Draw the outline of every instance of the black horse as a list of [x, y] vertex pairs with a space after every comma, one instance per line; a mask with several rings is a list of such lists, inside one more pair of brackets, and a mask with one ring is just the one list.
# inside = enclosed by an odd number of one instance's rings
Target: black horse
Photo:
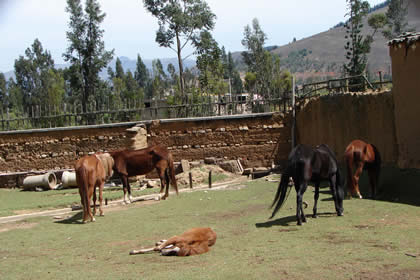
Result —
[[329, 180], [336, 210], [339, 217], [343, 215], [344, 186], [335, 155], [327, 145], [322, 144], [314, 148], [300, 144], [293, 149], [289, 155], [286, 169], [282, 176], [280, 183], [273, 202], [271, 208], [276, 204], [274, 210], [270, 219], [274, 217], [283, 204], [290, 190], [288, 187], [289, 183], [289, 177], [293, 178], [294, 183], [297, 194], [297, 209], [296, 211], [297, 225], [302, 225], [302, 222], [307, 222], [303, 211], [302, 204], [303, 195], [307, 188], [309, 182], [315, 183], [315, 189], [313, 214], [313, 218], [317, 218], [317, 203], [319, 196], [319, 192], [320, 182], [324, 180]]

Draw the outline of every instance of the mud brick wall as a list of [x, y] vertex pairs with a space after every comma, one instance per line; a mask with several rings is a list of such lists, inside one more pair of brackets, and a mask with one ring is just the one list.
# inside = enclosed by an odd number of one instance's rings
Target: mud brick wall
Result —
[[75, 160], [82, 156], [93, 152], [120, 149], [131, 145], [132, 142], [133, 132], [126, 130], [134, 125], [126, 125], [107, 127], [71, 128], [39, 130], [3, 133], [0, 134], [0, 173], [39, 170], [48, 170], [73, 168]]
[[343, 162], [345, 149], [350, 142], [355, 139], [360, 139], [366, 142], [374, 144], [381, 153], [383, 162], [388, 163], [397, 163], [398, 152], [395, 128], [394, 111], [394, 105], [392, 93], [388, 92], [383, 93], [367, 94], [348, 94], [332, 96], [326, 96], [315, 98], [307, 102], [297, 113], [297, 133], [298, 143], [308, 144], [314, 146], [324, 143], [328, 145], [332, 148], [340, 162]]
[[19, 175], [12, 175], [2, 176], [6, 173], [27, 172], [66, 169], [72, 169], [76, 160], [84, 155], [100, 151], [111, 151], [123, 149], [137, 149], [153, 144], [161, 144], [167, 146], [174, 156], [175, 161], [188, 160], [201, 160], [207, 157], [214, 157], [230, 159], [242, 159], [243, 167], [271, 166], [273, 161], [277, 164], [283, 164], [290, 150], [290, 118], [281, 114], [268, 114], [262, 114], [239, 116], [152, 121], [83, 127], [48, 129], [27, 131], [7, 132], [0, 132], [0, 175], [0, 187], [15, 186]]
[[229, 159], [236, 159], [240, 158], [244, 168], [262, 166], [271, 166], [272, 162], [282, 165], [290, 151], [290, 118], [281, 114], [256, 114], [258, 115], [235, 116], [228, 118], [224, 117], [202, 118], [179, 120], [153, 121], [148, 125], [148, 144], [162, 144], [168, 147], [173, 154], [176, 161], [183, 159], [192, 161], [203, 159], [207, 157], [219, 157]]

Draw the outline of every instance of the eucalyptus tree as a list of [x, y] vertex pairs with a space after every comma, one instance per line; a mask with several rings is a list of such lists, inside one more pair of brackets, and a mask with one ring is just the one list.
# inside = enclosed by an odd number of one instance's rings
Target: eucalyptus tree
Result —
[[223, 80], [224, 69], [221, 58], [222, 52], [217, 43], [208, 31], [204, 31], [200, 33], [200, 37], [195, 41], [197, 58], [196, 61], [197, 68], [199, 69], [199, 79], [202, 89], [209, 94], [212, 93], [219, 93], [225, 91], [222, 87], [226, 87]]
[[185, 86], [183, 60], [184, 58], [182, 52], [186, 46], [190, 45], [194, 39], [198, 38], [200, 31], [209, 31], [214, 28], [216, 16], [212, 13], [207, 3], [203, 0], [143, 0], [144, 6], [150, 13], [158, 19], [159, 28], [156, 34], [156, 41], [160, 46], [169, 48], [176, 52], [178, 58], [180, 82], [180, 87], [181, 95], [185, 97]]
[[67, 4], [66, 11], [70, 14], [69, 29], [66, 33], [69, 44], [65, 53], [63, 54], [64, 60], [71, 63], [70, 69], [70, 84], [71, 88], [76, 94], [80, 94], [80, 100], [82, 104], [83, 111], [86, 112], [88, 103], [90, 98], [95, 99], [98, 107], [100, 102], [104, 98], [103, 85], [100, 80], [99, 75], [100, 71], [110, 62], [113, 56], [113, 51], [106, 51], [103, 39], [104, 30], [100, 26], [106, 15], [101, 10], [98, 0], [86, 0], [84, 10], [80, 0], [67, 0]]
[[[270, 97], [270, 82], [272, 73], [273, 59], [272, 54], [263, 48], [267, 37], [261, 28], [258, 19], [254, 18], [252, 22], [252, 27], [247, 25], [244, 30], [244, 38], [242, 41], [242, 45], [248, 50], [241, 53], [245, 63], [248, 68], [248, 72], [255, 74], [255, 80], [252, 84], [252, 88], [255, 92], [263, 95], [266, 97]], [[250, 87], [248, 81], [248, 89]]]

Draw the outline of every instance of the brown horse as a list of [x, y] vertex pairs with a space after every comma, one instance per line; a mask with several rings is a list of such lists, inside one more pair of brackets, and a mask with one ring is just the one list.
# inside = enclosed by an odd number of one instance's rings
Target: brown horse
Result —
[[[162, 193], [166, 183], [166, 189], [165, 194], [161, 199], [166, 199], [169, 194], [169, 183], [170, 180], [178, 196], [178, 189], [175, 177], [175, 173], [172, 154], [164, 147], [156, 145], [146, 148], [137, 150], [125, 150], [112, 152], [110, 153], [114, 160], [114, 171], [118, 174], [122, 181], [124, 194], [124, 202], [129, 204], [132, 200], [131, 193], [131, 189], [129, 184], [128, 177], [139, 175], [144, 175], [156, 169], [161, 182], [161, 186], [160, 193]], [[127, 190], [128, 192], [128, 199], [127, 196]]]
[[134, 250], [130, 251], [130, 255], [146, 253], [156, 251], [161, 252], [162, 255], [167, 256], [171, 255], [182, 256], [189, 256], [201, 254], [208, 252], [210, 249], [209, 247], [213, 246], [216, 242], [217, 234], [210, 228], [193, 228], [180, 235], [174, 236], [167, 240], [162, 240], [156, 243], [156, 247], [148, 248], [149, 249]]
[[[350, 184], [349, 193], [351, 195], [357, 194], [361, 199], [362, 197], [359, 190], [359, 179], [363, 170], [367, 170], [368, 172], [371, 188], [371, 194], [373, 199], [375, 199], [377, 187], [378, 187], [379, 178], [381, 166], [381, 158], [380, 154], [378, 150], [373, 144], [369, 144], [364, 142], [360, 140], [353, 140], [347, 147], [345, 151], [345, 161], [347, 166], [347, 170], [348, 184]], [[353, 175], [353, 167], [357, 168]]]
[[[96, 187], [99, 187], [99, 200], [100, 204], [99, 207], [100, 215], [103, 216], [102, 203], [102, 194], [105, 181], [112, 176], [113, 171], [112, 169], [114, 161], [109, 153], [100, 153], [80, 158], [75, 165], [76, 179], [83, 208], [83, 223], [87, 223], [88, 217], [92, 223], [96, 219], [93, 217], [96, 213]], [[93, 215], [90, 208], [92, 193], [93, 195], [93, 202], [94, 208]]]

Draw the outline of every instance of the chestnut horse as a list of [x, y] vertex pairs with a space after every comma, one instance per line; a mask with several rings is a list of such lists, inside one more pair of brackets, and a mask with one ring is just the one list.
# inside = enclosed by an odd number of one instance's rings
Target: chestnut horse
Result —
[[213, 246], [216, 242], [217, 234], [210, 228], [193, 228], [180, 235], [171, 237], [167, 240], [162, 240], [156, 243], [156, 247], [148, 248], [149, 249], [134, 250], [130, 251], [130, 255], [147, 253], [155, 251], [160, 252], [165, 256], [173, 255], [180, 256], [189, 256], [201, 254], [208, 252], [210, 249], [209, 247]]
[[313, 182], [315, 185], [314, 205], [313, 212], [313, 218], [317, 218], [317, 205], [319, 194], [320, 182], [324, 180], [329, 180], [330, 186], [338, 217], [343, 215], [344, 184], [343, 185], [342, 178], [335, 155], [327, 145], [322, 144], [314, 148], [305, 145], [299, 144], [291, 151], [289, 155], [286, 169], [281, 178], [278, 189], [271, 207], [276, 205], [274, 210], [270, 219], [274, 217], [285, 201], [290, 191], [289, 184], [290, 177], [292, 177], [297, 195], [297, 207], [296, 211], [297, 225], [302, 225], [302, 222], [306, 222], [306, 218], [304, 214], [302, 205], [303, 195], [307, 188], [308, 182]]
[[122, 181], [124, 194], [124, 202], [129, 204], [132, 200], [131, 191], [128, 178], [129, 176], [144, 175], [156, 169], [161, 182], [161, 186], [160, 193], [162, 193], [166, 183], [166, 189], [165, 194], [161, 199], [166, 199], [169, 194], [169, 181], [173, 186], [178, 196], [178, 189], [176, 181], [172, 155], [164, 146], [155, 145], [143, 149], [135, 150], [126, 150], [111, 152], [110, 153], [114, 160], [114, 171], [118, 174]]
[[[100, 215], [103, 216], [102, 203], [102, 199], [103, 187], [106, 180], [112, 176], [113, 170], [112, 168], [114, 161], [109, 153], [98, 153], [91, 155], [82, 157], [77, 161], [75, 165], [76, 179], [83, 208], [83, 223], [87, 222], [89, 217], [92, 222], [96, 219], [93, 217], [96, 213], [96, 187], [99, 187], [99, 200], [100, 204], [99, 207]], [[90, 208], [92, 193], [93, 195], [93, 202], [94, 208], [93, 215]]]
[[[359, 189], [359, 179], [361, 175], [363, 170], [367, 170], [368, 172], [371, 188], [371, 195], [373, 199], [375, 199], [377, 187], [378, 187], [379, 178], [381, 167], [381, 158], [380, 154], [378, 150], [373, 144], [369, 144], [364, 142], [360, 140], [353, 140], [347, 147], [344, 154], [347, 167], [347, 174], [348, 180], [347, 180], [350, 185], [349, 191], [350, 195], [355, 194], [362, 198]], [[353, 175], [353, 168], [355, 166], [356, 170]]]

